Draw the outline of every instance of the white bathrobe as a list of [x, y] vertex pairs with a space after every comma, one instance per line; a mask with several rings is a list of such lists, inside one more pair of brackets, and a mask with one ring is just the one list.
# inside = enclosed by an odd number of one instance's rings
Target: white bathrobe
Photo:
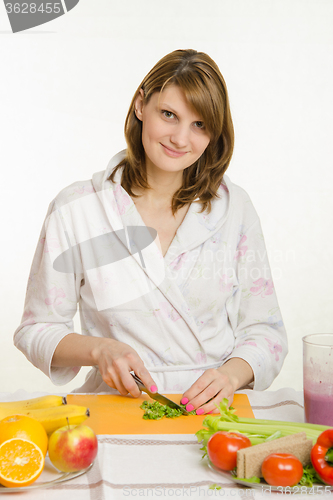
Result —
[[[81, 367], [59, 368], [51, 367], [52, 355], [62, 338], [73, 331], [73, 318], [79, 306], [82, 335], [112, 338], [128, 344], [138, 353], [157, 384], [159, 392], [185, 392], [206, 369], [220, 366], [233, 356], [247, 360], [253, 370], [255, 379], [252, 388], [262, 390], [269, 386], [280, 371], [287, 352], [287, 340], [272, 280], [259, 219], [248, 195], [225, 176], [218, 192], [219, 198], [212, 201], [212, 211], [200, 213], [201, 203], [192, 203], [164, 258], [155, 231], [147, 229], [131, 198], [121, 186], [121, 172], [117, 172], [116, 184], [108, 180], [110, 173], [126, 153], [122, 151], [111, 160], [106, 170], [93, 175], [92, 180], [74, 183], [60, 192], [50, 205], [35, 254], [29, 279], [22, 323], [14, 333], [14, 343], [34, 365], [44, 372], [56, 386], [68, 383], [78, 372]], [[83, 386], [76, 392], [116, 392], [104, 383], [97, 367], [92, 367]], [[134, 238], [135, 231], [142, 231], [140, 238]]]

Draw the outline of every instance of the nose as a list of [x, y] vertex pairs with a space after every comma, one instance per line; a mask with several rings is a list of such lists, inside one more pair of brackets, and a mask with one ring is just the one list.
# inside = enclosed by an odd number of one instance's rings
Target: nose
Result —
[[186, 125], [178, 124], [174, 130], [170, 137], [170, 142], [179, 148], [184, 148], [189, 145], [190, 137], [190, 130]]

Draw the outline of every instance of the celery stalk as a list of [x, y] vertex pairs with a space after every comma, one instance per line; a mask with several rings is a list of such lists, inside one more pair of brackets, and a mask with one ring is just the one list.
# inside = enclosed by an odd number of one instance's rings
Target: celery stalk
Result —
[[[295, 422], [294, 425], [287, 425], [281, 426], [277, 424], [273, 425], [267, 424], [258, 425], [253, 423], [243, 423], [241, 417], [238, 422], [229, 422], [221, 421], [219, 417], [207, 416], [203, 422], [203, 426], [208, 426], [210, 430], [219, 431], [228, 431], [231, 429], [243, 433], [256, 434], [260, 433], [260, 434], [268, 437], [278, 431], [281, 431], [280, 437], [295, 434], [299, 432], [305, 432], [308, 439], [316, 440], [321, 431], [314, 430], [302, 427], [301, 429]], [[217, 419], [214, 422], [213, 419]]]
[[329, 426], [322, 425], [318, 424], [302, 423], [297, 422], [280, 421], [264, 419], [260, 419], [248, 418], [238, 417], [238, 421], [245, 424], [245, 423], [261, 425], [273, 425], [281, 427], [282, 426], [292, 426], [303, 427], [301, 428], [316, 430], [322, 432], [330, 428]]
[[305, 432], [308, 439], [312, 439], [314, 445], [320, 433], [330, 427], [320, 425], [273, 420], [246, 418], [239, 417], [235, 415], [235, 411], [232, 407], [228, 408], [228, 400], [225, 398], [220, 404], [219, 408], [220, 412], [220, 416], [214, 415], [207, 415], [203, 422], [203, 426], [208, 427], [204, 429], [199, 430], [196, 434], [199, 443], [202, 440], [205, 448], [209, 438], [213, 434], [218, 431], [231, 431], [243, 433], [251, 440], [252, 445], [301, 432]]

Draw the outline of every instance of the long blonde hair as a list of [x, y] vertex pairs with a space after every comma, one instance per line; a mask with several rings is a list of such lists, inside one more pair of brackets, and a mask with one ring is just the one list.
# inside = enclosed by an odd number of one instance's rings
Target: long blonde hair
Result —
[[150, 189], [147, 179], [145, 164], [145, 153], [142, 142], [142, 122], [135, 116], [135, 101], [141, 88], [144, 93], [144, 104], [147, 104], [153, 93], [162, 91], [168, 86], [172, 84], [179, 86], [183, 91], [190, 106], [201, 116], [210, 135], [210, 142], [203, 154], [196, 162], [183, 171], [183, 182], [181, 188], [174, 193], [172, 201], [172, 209], [173, 215], [181, 207], [196, 200], [202, 204], [202, 212], [207, 209], [209, 214], [211, 207], [211, 200], [218, 197], [217, 192], [232, 156], [234, 144], [234, 132], [227, 89], [224, 79], [217, 65], [206, 53], [189, 50], [176, 50], [165, 56], [153, 67], [143, 80], [134, 95], [126, 119], [124, 128], [127, 145], [126, 157], [116, 166], [109, 178], [113, 183], [115, 174], [119, 168], [123, 168], [121, 184], [130, 196], [137, 197], [132, 191], [133, 188]]

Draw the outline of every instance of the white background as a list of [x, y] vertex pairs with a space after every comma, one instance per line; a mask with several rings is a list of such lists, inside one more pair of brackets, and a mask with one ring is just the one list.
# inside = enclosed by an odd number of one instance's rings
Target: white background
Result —
[[0, 315], [1, 340], [0, 363], [1, 391], [13, 392], [21, 388], [32, 391], [68, 392], [82, 384], [87, 367], [67, 386], [56, 387], [13, 346], [12, 336], [21, 320], [27, 281], [33, 256], [48, 205], [60, 190], [74, 181], [88, 179], [96, 171], [104, 170], [111, 156], [125, 147], [123, 124], [133, 93], [147, 72], [165, 54], [179, 48], [192, 48], [206, 52], [217, 62], [227, 82], [236, 135], [235, 152], [228, 171], [229, 177], [248, 191], [261, 219], [278, 297], [288, 334], [290, 350], [282, 370], [270, 390], [288, 386], [302, 390], [302, 336], [313, 332], [333, 332], [332, 294], [333, 168], [333, 2], [329, 0], [106, 0], [81, 0], [73, 10], [56, 20], [24, 32], [12, 34], [3, 3], [0, 4], [0, 89], [1, 103], [0, 124], [1, 142], [0, 153], [1, 177]]

